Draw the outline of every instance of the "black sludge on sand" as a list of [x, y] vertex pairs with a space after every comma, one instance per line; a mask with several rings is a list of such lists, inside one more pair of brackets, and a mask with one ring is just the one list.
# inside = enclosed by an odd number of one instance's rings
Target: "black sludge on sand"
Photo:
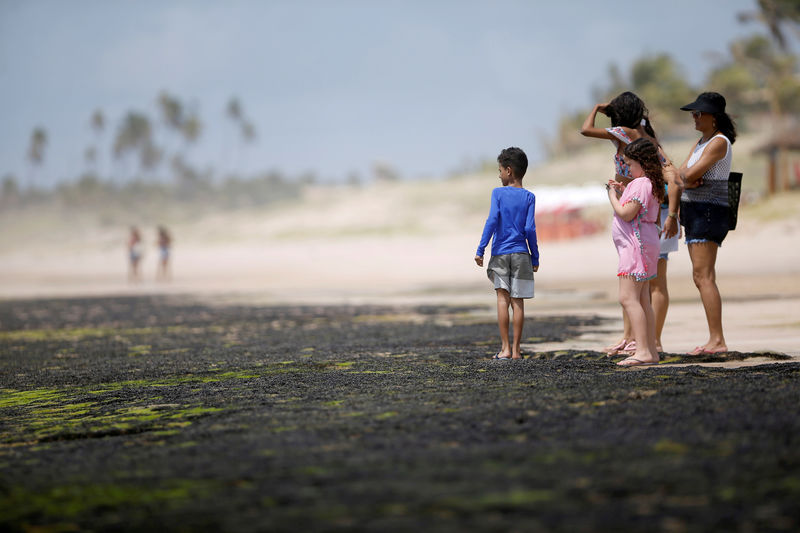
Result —
[[[496, 323], [466, 307], [247, 307], [202, 305], [180, 298], [152, 297], [0, 302], [0, 529], [23, 531], [127, 530], [228, 531], [434, 530], [545, 531], [797, 531], [800, 527], [800, 365], [791, 363], [732, 369], [664, 366], [624, 371], [596, 351], [535, 353], [523, 361], [490, 361], [497, 346]], [[603, 327], [600, 320], [538, 316], [532, 304], [526, 329], [527, 343], [570, 339], [584, 326]], [[698, 361], [670, 355], [668, 361]]]

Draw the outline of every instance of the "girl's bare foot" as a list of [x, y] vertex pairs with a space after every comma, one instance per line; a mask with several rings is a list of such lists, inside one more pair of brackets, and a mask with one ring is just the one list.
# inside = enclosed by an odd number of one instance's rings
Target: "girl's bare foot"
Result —
[[631, 356], [618, 363], [617, 362], [617, 366], [625, 367], [640, 366], [658, 365], [658, 360], [655, 361], [636, 358], [638, 357]]
[[620, 350], [618, 350], [617, 355], [626, 355], [631, 356], [635, 355], [637, 346], [636, 341], [630, 341]]
[[609, 357], [617, 354], [621, 350], [623, 350], [628, 343], [628, 339], [622, 338], [618, 343], [608, 346], [603, 349]]

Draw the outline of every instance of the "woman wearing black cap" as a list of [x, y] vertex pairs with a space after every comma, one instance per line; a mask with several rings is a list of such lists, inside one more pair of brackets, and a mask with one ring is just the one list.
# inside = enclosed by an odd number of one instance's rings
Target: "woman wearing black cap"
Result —
[[696, 129], [703, 134], [679, 169], [679, 173], [684, 182], [685, 188], [681, 197], [681, 223], [684, 227], [689, 253], [693, 268], [693, 279], [700, 293], [709, 328], [709, 338], [707, 343], [692, 350], [688, 355], [701, 355], [727, 352], [722, 326], [721, 298], [715, 279], [715, 265], [718, 249], [729, 230], [728, 177], [731, 169], [732, 147], [736, 136], [735, 125], [725, 111], [726, 102], [723, 96], [714, 92], [707, 92], [699, 95], [695, 101], [681, 108], [692, 113]]

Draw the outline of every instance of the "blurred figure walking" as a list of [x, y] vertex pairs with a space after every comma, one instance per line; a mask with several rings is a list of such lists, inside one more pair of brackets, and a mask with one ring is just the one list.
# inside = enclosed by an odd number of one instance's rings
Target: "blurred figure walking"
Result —
[[140, 276], [139, 267], [143, 252], [141, 234], [136, 226], [131, 226], [129, 235], [128, 244], [129, 265], [128, 280], [132, 283], [137, 283], [141, 280]]
[[169, 281], [171, 278], [169, 264], [172, 240], [171, 236], [167, 229], [163, 226], [158, 226], [158, 237], [157, 241], [159, 250], [159, 261], [156, 276], [156, 280]]

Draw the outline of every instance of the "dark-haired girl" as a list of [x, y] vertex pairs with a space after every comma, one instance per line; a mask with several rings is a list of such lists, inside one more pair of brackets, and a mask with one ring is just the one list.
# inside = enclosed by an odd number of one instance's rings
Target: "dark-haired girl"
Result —
[[718, 251], [729, 229], [728, 179], [732, 160], [732, 146], [736, 137], [735, 125], [725, 111], [726, 103], [724, 96], [714, 92], [707, 92], [699, 95], [695, 101], [681, 108], [692, 113], [696, 130], [701, 131], [701, 137], [678, 170], [686, 188], [681, 197], [681, 222], [684, 228], [693, 271], [693, 280], [700, 293], [708, 324], [709, 337], [707, 342], [691, 351], [688, 355], [700, 355], [727, 352], [727, 345], [723, 334], [721, 300], [716, 281], [715, 265]]
[[640, 138], [624, 147], [623, 157], [633, 179], [626, 187], [615, 180], [609, 180], [607, 185], [609, 200], [615, 212], [612, 234], [619, 257], [618, 273], [619, 285], [619, 301], [628, 317], [636, 344], [634, 354], [620, 362], [621, 367], [657, 364], [659, 359], [656, 343], [656, 324], [650, 296], [649, 282], [656, 277], [659, 252], [659, 230], [657, 224], [660, 203], [664, 200], [664, 183], [662, 166], [657, 145], [648, 139]]
[[[611, 140], [616, 149], [614, 157], [616, 175], [615, 180], [623, 184], [629, 183], [632, 177], [623, 155], [626, 146], [637, 139], [644, 138], [649, 140], [657, 146], [665, 180], [669, 187], [661, 207], [660, 225], [662, 229], [658, 265], [658, 275], [651, 284], [652, 299], [656, 317], [657, 347], [661, 350], [661, 335], [669, 304], [669, 297], [667, 289], [667, 270], [668, 254], [677, 250], [679, 226], [677, 218], [679, 213], [681, 188], [677, 179], [677, 171], [659, 145], [644, 102], [634, 93], [626, 90], [608, 103], [595, 105], [583, 124], [581, 131], [582, 135], [590, 137]], [[631, 354], [635, 352], [636, 347], [629, 319], [623, 309], [623, 320], [624, 328], [622, 339], [604, 349], [609, 356], [621, 353]], [[594, 127], [598, 111], [610, 117], [611, 127], [607, 128]]]

